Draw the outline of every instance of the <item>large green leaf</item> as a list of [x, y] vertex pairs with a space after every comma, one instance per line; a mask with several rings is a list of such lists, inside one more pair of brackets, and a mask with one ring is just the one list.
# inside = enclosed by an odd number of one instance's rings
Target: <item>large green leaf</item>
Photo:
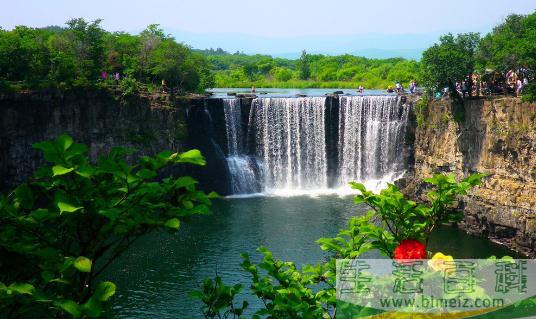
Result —
[[99, 301], [106, 301], [115, 294], [116, 290], [116, 285], [113, 283], [109, 281], [105, 281], [99, 283], [96, 288], [93, 296], [92, 297]]
[[73, 140], [69, 135], [65, 134], [61, 135], [56, 139], [56, 141], [57, 145], [65, 151], [66, 150], [73, 144]]
[[191, 150], [178, 155], [178, 160], [177, 158], [176, 162], [181, 163], [189, 163], [197, 165], [204, 165], [207, 163], [206, 162], [200, 151], [196, 149]]
[[25, 294], [32, 295], [35, 290], [34, 286], [30, 284], [26, 283], [13, 283], [7, 287], [8, 291], [14, 292], [18, 294]]
[[63, 191], [57, 191], [55, 195], [55, 203], [59, 210], [61, 214], [66, 212], [70, 213], [75, 212], [83, 208], [82, 206], [78, 206], [75, 204], [73, 199], [68, 197]]
[[56, 165], [52, 167], [53, 175], [54, 176], [58, 176], [66, 174], [74, 170], [74, 168], [67, 168], [60, 165]]
[[46, 160], [53, 163], [59, 163], [63, 161], [63, 159], [62, 155], [59, 151], [55, 143], [48, 141], [44, 141], [42, 142], [36, 143], [32, 145], [33, 147], [34, 148], [42, 151]]
[[84, 207], [79, 206], [77, 207], [65, 202], [60, 201], [56, 203], [60, 211], [60, 214], [66, 212], [75, 212], [83, 208]]
[[59, 300], [54, 302], [55, 305], [71, 315], [75, 318], [79, 318], [81, 315], [81, 311], [80, 307], [77, 303], [72, 300], [67, 300], [63, 299], [65, 300]]
[[30, 209], [33, 207], [34, 199], [33, 193], [31, 188], [26, 184], [24, 183], [15, 189], [16, 200], [21, 207], [26, 209]]
[[164, 225], [169, 228], [173, 229], [178, 230], [180, 226], [180, 222], [179, 219], [175, 218], [166, 221]]
[[74, 261], [73, 266], [78, 270], [81, 272], [85, 272], [87, 273], [91, 271], [92, 264], [91, 260], [86, 257], [82, 256], [78, 256]]

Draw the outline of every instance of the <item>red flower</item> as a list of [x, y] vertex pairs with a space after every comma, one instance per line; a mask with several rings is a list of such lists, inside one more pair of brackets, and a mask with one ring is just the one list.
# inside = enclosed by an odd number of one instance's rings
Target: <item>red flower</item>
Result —
[[398, 247], [395, 248], [394, 253], [394, 259], [397, 260], [426, 259], [426, 249], [425, 245], [416, 240], [409, 239], [401, 242]]

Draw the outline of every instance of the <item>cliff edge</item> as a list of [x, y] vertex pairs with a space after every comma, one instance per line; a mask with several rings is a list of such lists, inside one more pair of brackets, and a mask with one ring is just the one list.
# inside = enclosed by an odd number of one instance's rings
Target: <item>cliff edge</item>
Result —
[[475, 172], [487, 174], [481, 186], [476, 188], [459, 203], [459, 208], [465, 210], [465, 218], [459, 225], [470, 233], [484, 236], [507, 245], [515, 250], [532, 256], [536, 256], [536, 103], [526, 103], [516, 98], [501, 98], [499, 99], [479, 99], [467, 100], [463, 106], [457, 105], [451, 100], [432, 101], [420, 110], [416, 109], [417, 117], [421, 117], [415, 133], [415, 163], [413, 176], [402, 182], [403, 191], [417, 199], [422, 199], [425, 186], [418, 182], [438, 172], [453, 172], [459, 178]]

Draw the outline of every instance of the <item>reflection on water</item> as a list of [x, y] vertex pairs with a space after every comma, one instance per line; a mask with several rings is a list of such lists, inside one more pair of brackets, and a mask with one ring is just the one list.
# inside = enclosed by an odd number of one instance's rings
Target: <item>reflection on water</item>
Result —
[[[120, 260], [113, 265], [105, 278], [115, 282], [119, 289], [113, 300], [113, 313], [122, 318], [202, 318], [199, 303], [187, 297], [188, 292], [196, 288], [204, 278], [219, 275], [229, 284], [243, 283], [247, 292], [249, 278], [240, 268], [241, 252], [249, 252], [257, 262], [260, 256], [254, 250], [261, 245], [268, 246], [276, 258], [293, 261], [298, 265], [321, 262], [326, 256], [314, 241], [319, 238], [335, 236], [339, 229], [343, 228], [350, 217], [363, 214], [366, 209], [352, 205], [352, 197], [325, 196], [311, 197], [260, 197], [216, 200], [212, 216], [198, 216], [181, 225], [181, 230], [176, 234], [160, 233], [150, 235], [142, 239]], [[492, 244], [486, 240], [471, 237], [453, 228], [441, 228], [432, 239], [432, 250], [441, 251], [459, 258], [483, 258], [492, 255], [502, 256], [510, 253], [506, 249]], [[369, 257], [379, 257], [374, 253]]]

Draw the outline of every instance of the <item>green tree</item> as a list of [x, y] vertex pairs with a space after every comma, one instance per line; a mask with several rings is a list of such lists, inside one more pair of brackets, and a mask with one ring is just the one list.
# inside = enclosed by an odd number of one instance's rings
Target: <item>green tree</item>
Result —
[[154, 81], [165, 80], [168, 86], [172, 88], [177, 88], [179, 92], [193, 91], [197, 90], [201, 80], [196, 68], [196, 59], [192, 58], [191, 53], [189, 48], [170, 39], [166, 39], [161, 42], [150, 54], [148, 62], [148, 67]]
[[81, 18], [78, 18], [70, 20], [66, 23], [68, 27], [65, 33], [59, 34], [66, 37], [69, 45], [67, 49], [70, 54], [74, 57], [76, 62], [74, 71], [76, 79], [75, 82], [83, 85], [91, 81], [94, 81], [99, 78], [100, 73], [103, 69], [104, 65], [105, 49], [104, 39], [105, 31], [101, 28], [100, 24], [102, 20], [98, 19], [90, 23]]
[[458, 94], [455, 88], [455, 82], [461, 81], [467, 76], [474, 72], [475, 56], [475, 51], [479, 38], [479, 34], [475, 33], [468, 33], [464, 34], [460, 34], [454, 37], [451, 33], [440, 37], [440, 41], [424, 51], [421, 62], [422, 68], [422, 79], [426, 87], [431, 90], [437, 90], [446, 86], [449, 87], [451, 93], [458, 98]]
[[493, 31], [485, 36], [480, 43], [477, 53], [478, 64], [481, 70], [487, 68], [502, 71], [506, 71], [511, 69], [518, 70], [519, 68], [536, 69], [536, 12], [526, 16], [520, 15], [509, 15], [504, 22], [493, 29]]
[[310, 75], [310, 64], [309, 57], [306, 51], [304, 50], [303, 50], [300, 58], [297, 64], [299, 77], [300, 79], [305, 80], [309, 79]]
[[273, 69], [273, 73], [274, 77], [277, 81], [285, 82], [291, 79], [293, 75], [291, 70], [288, 69], [283, 67], [278, 67]]
[[16, 188], [6, 196], [0, 196], [0, 313], [2, 318], [58, 318], [68, 314], [73, 317], [100, 317], [105, 309], [105, 302], [115, 293], [115, 285], [110, 282], [102, 282], [98, 276], [137, 240], [145, 234], [162, 229], [177, 231], [182, 221], [190, 215], [209, 213], [210, 200], [215, 194], [208, 195], [195, 189], [196, 181], [187, 175], [177, 178], [159, 178], [159, 172], [166, 167], [177, 164], [205, 165], [205, 161], [197, 150], [180, 153], [164, 152], [152, 157], [144, 156], [136, 165], [128, 165], [124, 158], [133, 151], [116, 147], [93, 164], [89, 162], [86, 145], [76, 143], [66, 134], [53, 141], [45, 141], [34, 145], [50, 164], [40, 168], [31, 179]]
[[47, 41], [51, 34], [49, 31], [34, 29], [22, 26], [17, 26], [14, 30], [10, 31], [0, 30], [0, 78], [11, 81], [23, 81], [30, 87], [41, 81], [46, 80], [49, 67], [47, 62], [49, 58], [49, 54], [47, 48]]

